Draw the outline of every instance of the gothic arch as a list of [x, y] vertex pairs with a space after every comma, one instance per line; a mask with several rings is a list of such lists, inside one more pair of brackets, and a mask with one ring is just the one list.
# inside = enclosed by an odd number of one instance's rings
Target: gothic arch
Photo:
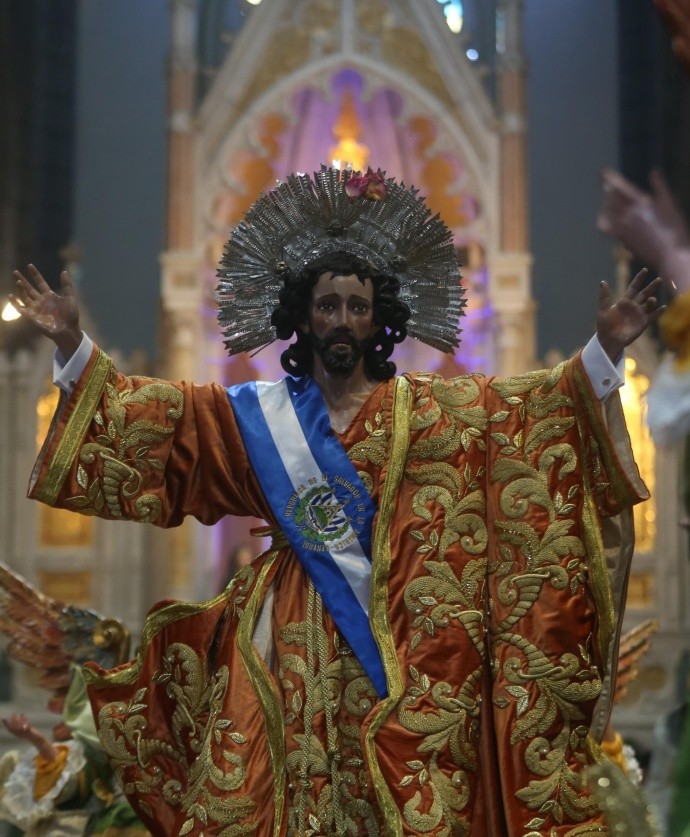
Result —
[[[255, 141], [256, 133], [253, 129], [264, 114], [280, 114], [289, 119], [294, 116], [292, 105], [295, 95], [308, 88], [322, 91], [325, 97], [333, 97], [332, 81], [341, 71], [351, 71], [362, 78], [361, 99], [366, 102], [378, 89], [392, 90], [400, 96], [404, 111], [399, 118], [415, 114], [430, 119], [439, 131], [433, 143], [435, 148], [452, 151], [460, 156], [467, 165], [467, 178], [481, 202], [488, 246], [497, 246], [497, 219], [499, 150], [498, 131], [485, 126], [478, 137], [476, 130], [471, 134], [453, 112], [413, 78], [399, 73], [393, 67], [377, 64], [365, 56], [357, 55], [345, 61], [342, 56], [334, 56], [304, 66], [267, 90], [235, 121], [224, 125], [222, 141], [215, 143], [215, 148], [206, 141], [205, 133], [212, 120], [201, 117], [198, 126], [198, 141], [199, 145], [197, 182], [199, 199], [207, 203], [207, 198], [216, 190], [232, 184], [223, 173], [224, 164], [233, 153]], [[212, 126], [213, 135], [218, 136], [218, 123]], [[404, 170], [389, 173], [399, 176], [405, 174]], [[276, 172], [277, 177], [289, 172]], [[196, 218], [207, 216], [203, 211]], [[316, 167], [320, 161], [315, 160], [312, 165]]]

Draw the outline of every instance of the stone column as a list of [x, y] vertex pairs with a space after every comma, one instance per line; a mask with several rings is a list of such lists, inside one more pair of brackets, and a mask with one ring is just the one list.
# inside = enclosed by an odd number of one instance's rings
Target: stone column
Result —
[[195, 46], [196, 36], [196, 0], [171, 0], [171, 46], [168, 71], [168, 136], [166, 250], [162, 257], [162, 322], [161, 371], [168, 377], [177, 378], [184, 377], [195, 364], [191, 359], [195, 343], [189, 342], [189, 358], [182, 352], [168, 353], [168, 339], [175, 343], [174, 330], [178, 313], [183, 310], [194, 310], [197, 314], [200, 301], [200, 276], [194, 256], [194, 144], [193, 123], [195, 106], [196, 62]]
[[498, 44], [498, 89], [501, 153], [500, 188], [500, 251], [489, 260], [491, 280], [490, 287], [491, 302], [496, 314], [496, 372], [501, 375], [516, 374], [535, 367], [536, 362], [534, 316], [534, 305], [531, 295], [531, 257], [529, 252], [526, 132], [526, 93], [523, 36], [523, 0], [499, 0], [498, 11], [501, 37]]
[[167, 198], [167, 247], [177, 249], [191, 246], [193, 239], [194, 211], [190, 199], [193, 192], [193, 120], [195, 104], [195, 88], [197, 73], [195, 48], [196, 30], [196, 0], [171, 0], [171, 47], [168, 70], [168, 123]]
[[[9, 545], [10, 564], [15, 569], [32, 580], [35, 572], [36, 505], [26, 498], [28, 479], [36, 457], [36, 435], [37, 421], [36, 417], [37, 385], [47, 367], [38, 354], [23, 348], [15, 354], [11, 361], [10, 385], [12, 396], [11, 400], [9, 437], [12, 445], [11, 461], [14, 465], [13, 483], [6, 483], [11, 497], [11, 521], [12, 539]], [[41, 371], [37, 376], [34, 367], [37, 362]]]
[[12, 536], [12, 525], [14, 517], [13, 506], [10, 496], [14, 489], [13, 480], [13, 470], [15, 466], [14, 451], [14, 440], [12, 436], [14, 424], [12, 415], [15, 403], [12, 390], [11, 359], [8, 352], [0, 351], [0, 484], [8, 487], [6, 496], [3, 490], [3, 500], [0, 504], [0, 549], [6, 562], [11, 561], [10, 545]]
[[[199, 366], [201, 287], [199, 264], [194, 252], [194, 138], [193, 125], [195, 108], [196, 62], [196, 0], [171, 0], [171, 46], [168, 70], [168, 134], [166, 251], [162, 254], [161, 315], [158, 373], [171, 380], [195, 380]], [[154, 596], [196, 598], [195, 561], [193, 522], [187, 521], [176, 529], [153, 534], [151, 578]]]

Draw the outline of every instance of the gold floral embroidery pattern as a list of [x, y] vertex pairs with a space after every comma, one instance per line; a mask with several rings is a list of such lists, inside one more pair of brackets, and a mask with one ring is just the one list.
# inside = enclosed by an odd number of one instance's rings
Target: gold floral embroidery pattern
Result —
[[[594, 823], [584, 823], [584, 824], [576, 826], [565, 833], [562, 837], [609, 837], [610, 833], [609, 829], [601, 825]], [[536, 831], [531, 829], [538, 828], [542, 818], [536, 818], [528, 823], [527, 826], [530, 830], [523, 835], [523, 837], [547, 837], [547, 832], [540, 830]], [[548, 833], [548, 837], [559, 837], [559, 833], [555, 828], [551, 828]]]
[[425, 635], [433, 637], [439, 629], [447, 628], [453, 618], [461, 623], [467, 632], [470, 640], [480, 653], [482, 649], [481, 625], [477, 623], [478, 611], [472, 610], [477, 593], [482, 589], [486, 570], [486, 560], [472, 560], [465, 565], [459, 580], [450, 565], [442, 561], [425, 561], [422, 566], [430, 575], [417, 577], [405, 589], [405, 603], [414, 616], [412, 627], [416, 630], [410, 641], [410, 650], [416, 650]]
[[274, 821], [273, 834], [277, 837], [281, 830], [285, 797], [285, 732], [284, 721], [274, 679], [270, 675], [261, 659], [252, 640], [259, 613], [266, 590], [266, 579], [280, 555], [280, 547], [284, 544], [282, 532], [271, 531], [273, 549], [269, 552], [246, 602], [246, 598], [254, 579], [254, 571], [251, 564], [241, 570], [231, 583], [237, 588], [232, 599], [233, 612], [240, 617], [237, 635], [237, 644], [247, 673], [261, 704], [274, 778]]
[[[402, 727], [424, 738], [417, 749], [420, 756], [430, 755], [427, 761], [416, 759], [405, 763], [411, 772], [404, 776], [399, 785], [415, 790], [404, 806], [404, 816], [407, 823], [420, 833], [431, 833], [443, 823], [445, 827], [438, 834], [469, 835], [470, 823], [462, 813], [470, 800], [473, 784], [468, 776], [477, 769], [476, 742], [480, 704], [478, 696], [482, 668], [477, 668], [457, 692], [446, 682], [439, 681], [432, 687], [428, 676], [420, 673], [414, 666], [409, 666], [409, 674], [412, 681], [398, 710], [398, 719]], [[415, 707], [423, 698], [431, 698], [434, 710]], [[447, 772], [448, 754], [456, 768], [450, 776]], [[474, 620], [481, 634], [481, 614], [474, 613]], [[422, 803], [424, 791], [430, 792], [431, 800]], [[445, 771], [441, 770], [438, 763], [441, 756], [446, 763]]]
[[[213, 608], [221, 601], [231, 601], [234, 613], [242, 614], [239, 604], [243, 602], [255, 581], [254, 566], [250, 564], [242, 569], [231, 581], [228, 587], [212, 600], [197, 603], [176, 601], [158, 608], [148, 614], [143, 628], [137, 656], [129, 665], [102, 672], [96, 671], [87, 666], [82, 671], [87, 684], [97, 689], [130, 685], [135, 683], [141, 672], [148, 646], [161, 631], [177, 621], [189, 618]], [[274, 560], [275, 553], [271, 552], [267, 554], [267, 561]]]
[[375, 415], [373, 424], [367, 419], [364, 424], [367, 435], [366, 439], [351, 446], [348, 451], [348, 456], [352, 462], [370, 462], [379, 467], [383, 466], [387, 462], [389, 440], [383, 413], [384, 407], [383, 398], [381, 408]]
[[325, 626], [322, 600], [310, 583], [306, 621], [285, 626], [280, 632], [282, 642], [295, 648], [294, 652], [285, 652], [280, 656], [279, 675], [285, 699], [285, 724], [293, 746], [286, 759], [290, 796], [288, 819], [290, 833], [303, 835], [379, 833], [378, 819], [369, 797], [370, 788], [361, 748], [359, 732], [361, 723], [377, 700], [375, 690], [354, 655], [335, 629], [328, 633]]
[[[228, 669], [223, 665], [209, 677], [202, 660], [193, 649], [183, 643], [174, 643], [167, 648], [153, 682], [164, 686], [166, 694], [175, 707], [171, 719], [172, 743], [146, 736], [145, 711], [152, 699], [148, 687], [139, 688], [128, 704], [112, 703], [101, 708], [98, 721], [101, 744], [125, 793], [137, 793], [139, 806], [153, 818], [154, 812], [145, 799], [150, 792], [160, 793], [164, 801], [186, 817], [177, 833], [178, 837], [208, 828], [222, 828], [216, 833], [226, 836], [253, 833], [256, 827], [248, 820], [257, 804], [245, 794], [237, 793], [246, 779], [246, 758], [249, 754], [248, 741], [231, 719], [221, 717], [221, 712], [228, 685]], [[153, 758], [159, 753], [180, 765], [180, 779], [165, 777]], [[219, 751], [223, 762], [217, 763]]]
[[[353, 445], [347, 450], [348, 457], [353, 463], [360, 462], [365, 463], [369, 462], [379, 468], [383, 466], [387, 460], [389, 440], [385, 420], [385, 395], [381, 401], [381, 406], [375, 415], [373, 423], [367, 419], [364, 423], [364, 426], [367, 436], [364, 440]], [[370, 496], [374, 495], [375, 487], [374, 480], [371, 474], [363, 470], [358, 470], [358, 475]]]
[[[463, 628], [478, 662], [483, 659], [483, 614], [476, 608], [482, 594], [486, 570], [487, 529], [485, 496], [480, 487], [485, 473], [484, 458], [487, 417], [484, 408], [473, 404], [481, 394], [477, 380], [466, 375], [448, 382], [432, 376], [417, 376], [411, 426], [422, 433], [410, 447], [405, 477], [420, 485], [411, 508], [419, 525], [409, 531], [420, 557], [419, 573], [405, 588], [404, 601], [412, 616], [410, 650], [415, 650], [455, 622]], [[409, 772], [400, 780], [399, 787], [409, 789], [403, 808], [404, 820], [418, 833], [469, 835], [470, 824], [465, 810], [470, 802], [476, 782], [477, 759], [476, 744], [480, 706], [481, 663], [467, 673], [465, 681], [453, 686], [441, 680], [434, 682], [414, 665], [408, 665], [408, 685], [398, 709], [398, 720], [402, 727], [420, 737], [416, 758], [405, 762]], [[455, 464], [461, 452], [474, 452], [460, 472]], [[449, 775], [448, 764], [456, 766]]]
[[[596, 819], [598, 812], [584, 785], [581, 768], [592, 760], [586, 718], [601, 689], [600, 673], [591, 658], [591, 640], [555, 659], [522, 634], [523, 620], [541, 596], [545, 586], [579, 596], [587, 580], [586, 552], [578, 519], [584, 502], [577, 450], [572, 444], [576, 421], [571, 393], [563, 386], [566, 364], [551, 371], [487, 382], [498, 405], [489, 414], [476, 403], [482, 398], [481, 379], [464, 376], [449, 382], [426, 375], [414, 378], [416, 385], [411, 427], [422, 432], [411, 442], [405, 476], [419, 485], [412, 507], [417, 526], [408, 530], [420, 558], [419, 573], [408, 582], [403, 599], [411, 616], [410, 651], [421, 651], [452, 624], [461, 623], [480, 662], [484, 658], [482, 593], [487, 570], [494, 580], [493, 596], [502, 613], [491, 629], [492, 669], [496, 684], [493, 701], [497, 711], [511, 711], [511, 745], [523, 754], [526, 779], [514, 789], [516, 798], [534, 813], [524, 830], [535, 837], [566, 823], [583, 823], [570, 830], [571, 837], [604, 833], [600, 825], [583, 821]], [[400, 726], [420, 736], [416, 758], [406, 761], [407, 771], [398, 784], [411, 792], [402, 804], [404, 821], [418, 833], [470, 833], [469, 812], [476, 775], [476, 742], [482, 662], [459, 685], [432, 678], [421, 666], [410, 665], [404, 697], [397, 708]], [[483, 452], [490, 448], [495, 452], [489, 480], [496, 486], [497, 518], [488, 531]], [[451, 762], [457, 767], [452, 776], [437, 766]], [[546, 522], [532, 525], [535, 517]]]
[[[490, 419], [494, 428], [490, 437], [506, 457], [496, 459], [490, 478], [500, 486], [499, 507], [502, 518], [494, 522], [499, 553], [492, 557], [490, 570], [498, 582], [495, 592], [505, 614], [492, 628], [492, 653], [505, 694], [494, 694], [495, 707], [515, 713], [510, 744], [524, 747], [525, 764], [533, 778], [514, 794], [536, 814], [527, 825], [531, 834], [542, 834], [549, 820], [558, 824], [596, 818], [598, 807], [587, 794], [582, 769], [590, 760], [585, 705], [594, 703], [601, 690], [600, 673], [590, 658], [590, 647], [580, 646], [578, 653], [563, 653], [557, 661], [520, 634], [519, 625], [543, 592], [544, 584], [576, 595], [586, 580], [585, 547], [577, 535], [576, 515], [581, 515], [583, 498], [579, 482], [577, 453], [570, 443], [562, 440], [576, 424], [572, 411], [572, 398], [553, 389], [566, 371], [562, 364], [550, 373], [537, 373], [490, 384], [510, 409], [497, 411]], [[527, 435], [512, 438], [500, 429], [515, 409]], [[536, 529], [525, 518], [536, 507], [547, 521]], [[583, 833], [600, 833], [597, 826], [585, 825]]]
[[[91, 417], [96, 408], [105, 384], [112, 371], [112, 360], [102, 352], [99, 351], [87, 380], [81, 389], [78, 401], [70, 415], [43, 478], [38, 484], [35, 498], [49, 505], [54, 505], [84, 437]], [[50, 441], [46, 441], [41, 456], [50, 445]]]
[[[372, 621], [389, 679], [390, 698], [377, 705], [362, 749], [361, 726], [377, 699], [369, 681], [322, 611], [319, 598], [312, 592], [306, 621], [284, 626], [279, 637], [287, 650], [279, 657], [280, 695], [275, 695], [267, 673], [255, 667], [273, 704], [262, 697], [274, 768], [282, 763], [290, 785], [286, 798], [289, 831], [302, 834], [400, 832], [409, 827], [419, 833], [468, 834], [477, 773], [476, 743], [484, 624], [483, 592], [488, 571], [493, 584], [493, 603], [501, 610], [492, 627], [493, 674], [499, 682], [492, 698], [498, 718], [508, 717], [513, 747], [529, 773], [514, 794], [528, 810], [521, 837], [555, 834], [557, 826], [591, 817], [595, 811], [582, 786], [579, 765], [592, 760], [584, 718], [601, 685], [588, 640], [577, 650], [553, 658], [522, 625], [541, 595], [563, 590], [579, 597], [588, 582], [580, 514], [585, 497], [577, 471], [586, 455], [573, 446], [573, 403], [558, 385], [565, 370], [488, 383], [491, 399], [504, 401], [488, 412], [475, 404], [482, 396], [482, 381], [464, 376], [449, 382], [428, 375], [411, 379], [411, 393], [399, 393], [400, 432], [386, 430], [384, 405], [366, 428], [367, 438], [350, 450], [351, 460], [378, 465], [392, 464], [379, 506], [372, 585]], [[389, 619], [388, 575], [398, 556], [391, 553], [390, 532], [398, 484], [403, 476], [408, 486], [403, 533], [411, 559], [401, 605], [409, 630], [395, 629], [410, 642], [402, 653], [414, 656], [399, 665]], [[188, 729], [181, 721], [179, 742], [146, 741], [136, 727], [149, 694], [145, 689], [117, 718], [138, 717], [129, 729], [124, 721], [112, 738], [128, 740], [126, 758], [143, 756], [142, 793], [150, 779], [145, 754], [166, 746], [171, 759], [189, 762]], [[396, 765], [391, 781], [388, 764], [377, 764], [374, 737], [384, 724], [413, 743], [414, 750]], [[470, 659], [461, 679], [430, 672], [434, 657], [444, 642], [458, 644]], [[194, 828], [202, 828], [186, 788], [166, 791]], [[115, 459], [122, 434], [111, 440], [106, 425], [113, 419], [104, 411], [101, 425], [110, 441], [100, 440]], [[583, 823], [567, 833], [573, 837], [605, 834], [601, 826]], [[227, 835], [253, 829], [250, 810], [228, 827]], [[146, 469], [132, 455], [143, 439], [122, 450], [128, 465], [143, 474]], [[486, 447], [499, 449], [497, 464], [486, 474]], [[487, 477], [497, 504], [487, 512]], [[251, 651], [251, 619], [245, 623], [244, 640]], [[206, 778], [199, 787], [213, 795], [214, 780]], [[236, 755], [246, 757], [245, 743], [234, 742]], [[126, 482], [115, 492], [113, 503], [122, 502]], [[227, 771], [237, 777], [239, 766], [228, 763]], [[239, 783], [231, 799], [243, 800]], [[534, 514], [545, 523], [532, 527]], [[382, 813], [375, 813], [374, 791]]]
[[[174, 425], [183, 413], [183, 393], [171, 384], [154, 380], [137, 389], [129, 388], [120, 391], [109, 381], [105, 386], [106, 393], [104, 414], [94, 411], [93, 420], [102, 432], [96, 437], [96, 441], [85, 444], [80, 450], [76, 481], [86, 493], [66, 499], [68, 506], [84, 514], [102, 515], [106, 512], [113, 518], [123, 518], [122, 502], [133, 502], [133, 519], [143, 522], [154, 522], [163, 508], [158, 495], [141, 493], [146, 473], [163, 470], [163, 462], [149, 454], [151, 447], [161, 443], [174, 432]], [[167, 427], [146, 418], [127, 422], [127, 406], [132, 404], [145, 405], [153, 401], [170, 404], [165, 417], [174, 424]], [[89, 469], [98, 461], [102, 468], [101, 473], [90, 478]]]
[[383, 659], [389, 695], [376, 708], [365, 736], [365, 757], [371, 773], [376, 794], [388, 835], [402, 835], [402, 824], [399, 809], [387, 784], [376, 754], [375, 737], [404, 694], [404, 683], [398, 659], [396, 645], [391, 626], [388, 602], [388, 584], [393, 558], [391, 547], [391, 530], [395, 506], [395, 498], [404, 475], [410, 438], [410, 419], [412, 411], [411, 382], [402, 376], [396, 380], [392, 409], [389, 465], [379, 505], [379, 519], [374, 533], [370, 612], [372, 628]]

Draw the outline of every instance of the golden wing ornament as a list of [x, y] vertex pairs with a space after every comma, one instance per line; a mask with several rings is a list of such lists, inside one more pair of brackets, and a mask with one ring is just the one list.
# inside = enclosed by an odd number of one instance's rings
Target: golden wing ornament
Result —
[[39, 685], [53, 693], [48, 705], [53, 712], [61, 712], [70, 681], [70, 667], [73, 663], [79, 665], [92, 660], [104, 667], [113, 667], [126, 660], [129, 652], [129, 632], [118, 620], [105, 618], [95, 611], [62, 603], [42, 593], [21, 576], [0, 561], [0, 632], [10, 640], [6, 651], [11, 658], [40, 672]]

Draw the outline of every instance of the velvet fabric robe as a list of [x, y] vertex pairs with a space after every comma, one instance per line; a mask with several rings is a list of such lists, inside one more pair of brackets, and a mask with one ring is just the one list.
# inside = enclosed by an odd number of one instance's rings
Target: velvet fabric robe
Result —
[[154, 835], [402, 834], [581, 837], [608, 833], [585, 785], [584, 768], [601, 756], [595, 741], [607, 722], [618, 625], [632, 543], [620, 548], [621, 512], [648, 496], [633, 461], [616, 396], [610, 398], [606, 418], [577, 357], [551, 370], [500, 380], [467, 375], [446, 381], [432, 374], [406, 375], [378, 386], [340, 440], [375, 502], [370, 619], [386, 670], [389, 697], [381, 701], [283, 538], [257, 483], [224, 388], [125, 377], [96, 349], [72, 396], [62, 404], [33, 474], [31, 497], [86, 514], [175, 526], [188, 514], [209, 525], [230, 513], [265, 519], [274, 533], [273, 547], [238, 574], [223, 594], [205, 603], [162, 602], [147, 618], [137, 659], [113, 671], [86, 670], [102, 745], [137, 811]]

